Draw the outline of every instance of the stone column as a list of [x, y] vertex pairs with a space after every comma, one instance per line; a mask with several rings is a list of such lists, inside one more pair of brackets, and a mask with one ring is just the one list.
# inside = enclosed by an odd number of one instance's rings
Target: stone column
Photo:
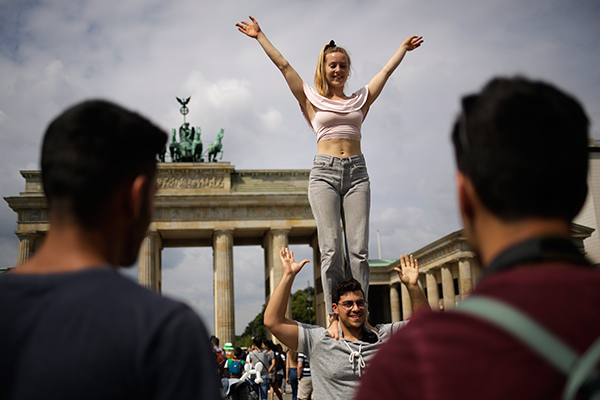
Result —
[[268, 253], [270, 269], [269, 274], [270, 286], [269, 295], [272, 294], [279, 283], [283, 275], [283, 270], [280, 255], [280, 250], [284, 247], [288, 247], [288, 239], [289, 229], [276, 229], [269, 232], [269, 236], [271, 243], [269, 247], [269, 255]]
[[[281, 248], [288, 247], [288, 239], [289, 229], [271, 229], [264, 238], [263, 246], [265, 254], [265, 303], [269, 302], [272, 294], [279, 283], [283, 275], [283, 270], [280, 255]], [[286, 313], [286, 317], [291, 318], [291, 294], [289, 295]], [[279, 341], [268, 332], [268, 336], [276, 343]]]
[[428, 271], [426, 274], [426, 280], [427, 294], [428, 300], [430, 307], [434, 310], [439, 310], [439, 294], [438, 285], [434, 271]]
[[463, 259], [458, 261], [459, 277], [459, 291], [462, 299], [468, 295], [471, 291], [473, 287], [473, 283], [471, 265], [470, 261], [466, 259]]
[[[390, 302], [391, 318], [392, 322], [396, 322], [401, 321], [400, 296], [400, 291], [397, 284], [391, 284], [390, 287]], [[402, 282], [399, 284], [403, 286]]]
[[149, 231], [142, 242], [139, 255], [138, 264], [138, 281], [141, 285], [158, 293], [161, 293], [161, 257], [162, 241], [158, 232], [154, 231]]
[[21, 264], [28, 260], [35, 252], [36, 234], [30, 233], [17, 233], [19, 241], [18, 246], [18, 252], [17, 265]]
[[402, 311], [402, 320], [406, 320], [411, 316], [412, 312], [412, 306], [410, 296], [408, 292], [408, 290], [404, 284], [400, 284], [401, 288]]
[[443, 266], [441, 269], [442, 283], [443, 295], [444, 309], [448, 310], [453, 308], [455, 304], [455, 292], [451, 266]]
[[231, 342], [235, 342], [235, 309], [234, 286], [233, 255], [233, 230], [218, 230], [214, 232], [213, 240], [214, 286], [214, 322], [215, 336], [219, 338], [221, 343]]

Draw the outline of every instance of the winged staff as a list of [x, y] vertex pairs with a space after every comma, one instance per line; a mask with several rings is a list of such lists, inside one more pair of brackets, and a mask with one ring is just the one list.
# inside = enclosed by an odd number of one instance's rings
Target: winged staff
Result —
[[187, 98], [188, 99], [183, 100], [178, 97], [176, 97], [176, 98], [182, 106], [187, 108], [186, 106], [189, 102], [191, 100], [191, 96]]
[[180, 109], [180, 113], [184, 116], [184, 124], [186, 121], [186, 116], [189, 112], [189, 107], [188, 109], [187, 105], [191, 99], [191, 96], [184, 100], [183, 100], [178, 97], [175, 97], [182, 106]]

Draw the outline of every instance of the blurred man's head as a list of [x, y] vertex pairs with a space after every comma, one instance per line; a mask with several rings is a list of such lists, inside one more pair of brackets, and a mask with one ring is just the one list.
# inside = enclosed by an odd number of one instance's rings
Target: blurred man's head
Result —
[[462, 101], [462, 112], [454, 125], [452, 136], [459, 175], [469, 180], [483, 206], [502, 221], [512, 222], [534, 218], [553, 218], [571, 221], [581, 209], [586, 198], [588, 158], [587, 151], [589, 122], [584, 110], [577, 100], [549, 84], [518, 77], [510, 79], [494, 79], [487, 84], [480, 93], [464, 97]]
[[139, 245], [152, 218], [152, 202], [155, 189], [156, 158], [167, 139], [167, 135], [144, 117], [106, 101], [96, 100], [81, 103], [69, 108], [54, 120], [48, 127], [43, 140], [41, 159], [42, 182], [49, 205], [51, 224], [75, 224], [89, 230], [94, 230], [111, 218], [109, 211], [119, 191], [139, 191], [139, 210], [134, 210], [137, 217], [131, 227], [130, 243], [124, 247], [132, 249], [129, 254], [123, 254], [122, 265], [129, 265], [136, 261]]

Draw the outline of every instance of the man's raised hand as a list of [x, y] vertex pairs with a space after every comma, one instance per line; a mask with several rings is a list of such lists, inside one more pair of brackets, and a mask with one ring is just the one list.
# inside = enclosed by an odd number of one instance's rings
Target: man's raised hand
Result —
[[280, 256], [282, 263], [284, 273], [290, 273], [296, 275], [309, 260], [305, 259], [298, 263], [295, 261], [293, 253], [289, 248], [283, 247], [280, 252]]
[[408, 256], [406, 253], [404, 256], [400, 255], [401, 268], [397, 267], [393, 268], [398, 272], [399, 279], [407, 286], [412, 285], [416, 285], [418, 281], [419, 273], [418, 263], [417, 259], [413, 257], [413, 255]]

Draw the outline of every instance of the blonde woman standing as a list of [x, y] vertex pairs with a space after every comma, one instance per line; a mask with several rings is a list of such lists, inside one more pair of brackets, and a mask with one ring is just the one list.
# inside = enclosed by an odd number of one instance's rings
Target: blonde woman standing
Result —
[[[332, 301], [332, 287], [344, 277], [344, 265], [343, 244], [345, 238], [349, 268], [352, 277], [360, 282], [367, 299], [370, 274], [368, 259], [369, 216], [370, 208], [370, 184], [364, 157], [361, 150], [361, 126], [372, 104], [378, 97], [388, 79], [403, 59], [406, 53], [419, 47], [423, 42], [422, 37], [411, 36], [402, 43], [380, 72], [375, 75], [367, 85], [350, 95], [345, 95], [345, 86], [350, 73], [350, 57], [345, 49], [336, 45], [333, 40], [323, 47], [320, 53], [315, 74], [315, 89], [306, 84], [289, 63], [269, 41], [256, 20], [250, 16], [251, 22], [242, 21], [236, 25], [241, 33], [257, 40], [271, 60], [281, 71], [292, 93], [299, 103], [303, 115], [316, 135], [318, 147], [309, 179], [309, 201], [317, 225], [319, 246], [321, 254], [321, 276], [327, 311], [331, 322], [333, 318]], [[344, 228], [342, 233], [340, 218]]]

